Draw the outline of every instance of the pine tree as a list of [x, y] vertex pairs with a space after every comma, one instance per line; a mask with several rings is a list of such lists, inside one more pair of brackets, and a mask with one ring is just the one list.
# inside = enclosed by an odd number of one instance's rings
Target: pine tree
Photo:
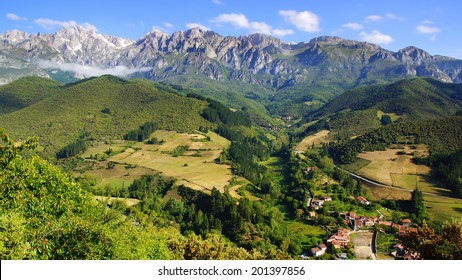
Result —
[[416, 216], [417, 219], [421, 221], [425, 219], [427, 216], [426, 208], [424, 202], [423, 195], [422, 191], [421, 191], [416, 187], [411, 196], [411, 203], [412, 211]]

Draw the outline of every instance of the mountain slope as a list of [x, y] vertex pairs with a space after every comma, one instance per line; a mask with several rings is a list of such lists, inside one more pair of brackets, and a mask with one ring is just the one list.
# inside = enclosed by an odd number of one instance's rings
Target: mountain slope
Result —
[[[429, 78], [416, 78], [408, 80], [402, 80], [391, 84], [359, 87], [345, 92], [332, 100], [321, 108], [308, 114], [302, 123], [307, 123], [314, 120], [322, 119], [326, 122], [325, 126], [334, 132], [341, 139], [361, 134], [372, 128], [376, 128], [391, 122], [402, 122], [441, 118], [452, 116], [462, 109], [462, 84], [445, 83]], [[381, 119], [384, 115], [389, 116], [388, 120]]]
[[[238, 37], [224, 36], [197, 28], [185, 31], [177, 31], [170, 35], [159, 31], [152, 31], [136, 41], [99, 34], [81, 27], [76, 27], [61, 30], [53, 34], [29, 34], [18, 31], [11, 31], [0, 35], [0, 52], [5, 59], [0, 61], [0, 72], [10, 72], [14, 69], [30, 67], [51, 76], [51, 71], [73, 71], [79, 76], [92, 75], [106, 71], [123, 76], [130, 75], [160, 81], [182, 76], [195, 75], [202, 77], [202, 80], [235, 81], [262, 86], [270, 92], [261, 91], [270, 96], [274, 101], [283, 100], [302, 104], [307, 101], [318, 100], [326, 101], [340, 92], [356, 86], [396, 81], [409, 76], [433, 77], [446, 82], [462, 83], [462, 61], [447, 57], [435, 56], [415, 47], [408, 47], [396, 52], [389, 51], [373, 44], [326, 36], [315, 38], [307, 43], [289, 44], [270, 36], [259, 34]], [[12, 67], [10, 62], [3, 62], [15, 58], [27, 64]], [[279, 90], [281, 94], [272, 92]], [[17, 73], [18, 77], [24, 74]]]
[[6, 85], [0, 86], [0, 115], [15, 111], [33, 104], [56, 94], [61, 90], [61, 84], [55, 81], [49, 79], [37, 77], [26, 77], [28, 78], [23, 78]]
[[206, 106], [206, 102], [184, 97], [158, 89], [151, 84], [144, 81], [127, 81], [111, 76], [102, 76], [102, 77], [90, 79], [66, 86], [59, 95], [52, 96], [20, 110], [2, 116], [0, 126], [12, 135], [21, 139], [31, 135], [37, 135], [40, 139], [40, 144], [46, 148], [44, 154], [48, 156], [53, 155], [61, 148], [75, 140], [83, 133], [89, 133], [91, 137], [100, 140], [122, 138], [123, 134], [138, 127], [148, 121], [154, 121], [163, 129], [183, 131], [197, 130], [200, 126], [207, 127], [213, 126], [199, 115]]
[[403, 80], [392, 84], [363, 87], [359, 87], [348, 91], [335, 98], [319, 110], [310, 114], [315, 117], [318, 117], [348, 109], [353, 110], [363, 110], [372, 108], [389, 113], [394, 113], [403, 116], [403, 115], [412, 120], [427, 118], [441, 117], [455, 114], [457, 110], [461, 108], [462, 104], [462, 84], [448, 84], [432, 79], [420, 79]]

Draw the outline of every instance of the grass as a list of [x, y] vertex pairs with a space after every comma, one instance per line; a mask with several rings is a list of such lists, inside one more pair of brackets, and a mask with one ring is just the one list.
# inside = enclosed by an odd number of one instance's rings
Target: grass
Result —
[[377, 116], [380, 120], [381, 119], [383, 115], [387, 115], [390, 116], [391, 120], [394, 122], [400, 118], [400, 116], [394, 113], [386, 113], [382, 111], [378, 110], [377, 112]]
[[458, 199], [425, 195], [424, 196], [425, 204], [427, 208], [427, 212], [431, 220], [439, 221], [448, 220], [455, 218], [462, 218], [462, 200]]
[[316, 146], [318, 146], [325, 142], [329, 142], [328, 138], [327, 140], [328, 134], [331, 132], [328, 130], [322, 130], [312, 135], [310, 135], [304, 138], [295, 148], [295, 150], [300, 151], [305, 151], [309, 148], [311, 148], [313, 144]]
[[[418, 149], [412, 149], [406, 146], [402, 149], [388, 149], [384, 151], [364, 152], [358, 155], [358, 159], [363, 159], [358, 163], [354, 163], [353, 167], [359, 167], [365, 164], [363, 167], [356, 170], [357, 174], [388, 185], [394, 185], [395, 182], [401, 184], [396, 186], [402, 187], [408, 189], [414, 189], [416, 184], [417, 179], [406, 175], [428, 175], [430, 172], [430, 167], [422, 165], [417, 165], [412, 162], [412, 152], [423, 153], [428, 152], [428, 148], [423, 146]], [[363, 160], [370, 161], [368, 164]], [[405, 154], [397, 154], [402, 152]]]
[[418, 182], [417, 177], [416, 175], [402, 174], [391, 174], [392, 181], [392, 185], [395, 186], [400, 186], [407, 189], [415, 189], [416, 186], [417, 188]]
[[[215, 161], [220, 155], [223, 149], [229, 145], [229, 141], [212, 132], [207, 133], [206, 136], [198, 133], [191, 134], [160, 130], [153, 133], [150, 137], [155, 137], [166, 142], [161, 145], [150, 145], [143, 143], [137, 143], [132, 149], [128, 149], [121, 153], [109, 158], [109, 160], [122, 164], [127, 163], [155, 171], [160, 172], [165, 176], [175, 178], [178, 185], [182, 184], [193, 189], [209, 193], [214, 187], [223, 192], [228, 185], [233, 176], [230, 165], [218, 164]], [[170, 153], [181, 146], [189, 146], [189, 150], [182, 155], [175, 157]], [[206, 137], [210, 137], [210, 141], [194, 141], [199, 138]], [[234, 196], [238, 196], [238, 194], [234, 192]], [[190, 156], [194, 154], [200, 156]]]
[[107, 200], [108, 202], [108, 204], [110, 204], [114, 201], [121, 201], [123, 202], [129, 207], [133, 206], [139, 203], [140, 201], [140, 200], [132, 198], [127, 198], [113, 197], [95, 196], [94, 195], [94, 199], [98, 201], [103, 201]]
[[325, 230], [320, 227], [306, 224], [307, 223], [296, 221], [287, 222], [287, 229], [290, 235], [295, 236], [300, 240], [303, 250], [309, 250], [311, 246], [313, 246], [318, 243], [322, 243], [324, 239], [326, 234]]
[[351, 172], [356, 172], [371, 163], [371, 161], [366, 159], [360, 158], [358, 158], [358, 159], [351, 163], [347, 164], [341, 166], [342, 168]]

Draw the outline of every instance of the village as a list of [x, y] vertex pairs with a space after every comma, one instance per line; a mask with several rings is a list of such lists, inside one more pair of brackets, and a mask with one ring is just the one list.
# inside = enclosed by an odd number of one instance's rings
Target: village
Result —
[[[346, 260], [350, 258], [346, 252], [355, 252], [356, 247], [363, 246], [366, 252], [362, 257], [368, 259], [377, 259], [376, 254], [376, 241], [377, 232], [384, 235], [388, 232], [394, 232], [399, 236], [412, 232], [417, 232], [417, 228], [413, 227], [411, 219], [403, 219], [398, 223], [383, 220], [383, 215], [378, 211], [380, 217], [359, 215], [355, 211], [337, 213], [343, 220], [344, 227], [339, 228], [335, 231], [322, 243], [318, 244], [307, 252], [299, 256], [300, 259], [320, 259], [326, 254], [331, 254], [335, 259], [342, 260]], [[306, 220], [315, 220], [317, 216], [317, 211], [323, 208], [324, 205], [332, 201], [332, 197], [327, 196], [316, 198], [308, 198], [309, 211], [304, 216]], [[397, 242], [390, 253], [390, 257], [397, 259], [410, 260], [417, 259], [418, 256], [407, 251], [401, 243]], [[367, 239], [365, 244], [357, 244], [351, 239], [352, 235], [366, 233]], [[370, 205], [370, 202], [362, 196], [357, 196], [356, 199], [361, 205]], [[354, 256], [360, 259], [362, 256]]]

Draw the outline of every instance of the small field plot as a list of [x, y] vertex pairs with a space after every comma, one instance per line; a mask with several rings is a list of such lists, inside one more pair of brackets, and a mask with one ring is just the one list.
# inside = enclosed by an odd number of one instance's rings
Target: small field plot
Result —
[[305, 151], [309, 148], [311, 148], [313, 144], [316, 146], [322, 145], [320, 144], [329, 142], [328, 138], [327, 138], [330, 131], [328, 130], [322, 130], [312, 135], [305, 137], [295, 148], [296, 151]]
[[316, 244], [323, 243], [324, 237], [325, 239], [326, 231], [320, 227], [306, 224], [307, 223], [292, 221], [287, 223], [287, 229], [289, 234], [296, 237], [300, 240], [303, 250], [309, 250], [311, 246], [315, 246]]
[[115, 141], [110, 141], [106, 143], [98, 143], [94, 144], [94, 146], [88, 148], [82, 155], [83, 158], [95, 158], [95, 159], [99, 158], [106, 157], [110, 154], [116, 154], [124, 151], [127, 149], [136, 142], [125, 141], [121, 140], [113, 140]]
[[340, 166], [343, 168], [351, 172], [356, 172], [371, 163], [371, 162], [372, 161], [361, 158], [357, 158], [354, 162]]
[[[179, 133], [171, 131], [156, 131], [150, 136], [156, 138], [163, 144], [154, 144], [138, 143], [133, 146], [133, 150], [128, 149], [124, 152], [110, 158], [109, 160], [123, 164], [129, 164], [143, 167], [161, 172], [165, 176], [172, 177], [177, 179], [177, 184], [182, 184], [193, 189], [208, 192], [210, 192], [214, 186], [221, 191], [228, 185], [232, 177], [231, 169], [230, 165], [218, 164], [215, 161], [229, 144], [228, 140], [212, 132], [205, 134], [197, 134]], [[179, 147], [186, 147], [184, 152], [180, 154], [175, 153]]]
[[430, 219], [436, 221], [449, 220], [453, 218], [462, 218], [462, 200], [453, 198], [442, 197], [436, 196], [424, 195], [424, 200], [427, 207], [427, 211]]
[[361, 164], [352, 165], [359, 168], [366, 160], [370, 162], [356, 171], [357, 174], [384, 184], [391, 185], [408, 189], [414, 189], [419, 179], [408, 175], [428, 175], [430, 172], [430, 167], [423, 165], [417, 165], [412, 162], [413, 153], [423, 154], [429, 149], [423, 145], [417, 149], [411, 149], [410, 147], [406, 146], [399, 149], [389, 149], [382, 151], [364, 152], [358, 155]]
[[133, 206], [139, 203], [140, 201], [141, 200], [130, 198], [111, 197], [98, 196], [94, 196], [94, 199], [98, 201], [108, 201], [108, 204], [110, 204], [114, 201], [119, 201], [123, 202], [129, 207]]
[[123, 164], [115, 164], [112, 168], [108, 168], [108, 162], [103, 161], [97, 163], [93, 168], [84, 173], [86, 175], [96, 179], [96, 183], [95, 188], [103, 190], [104, 189], [119, 189], [121, 190], [127, 188], [134, 180], [139, 178], [143, 175], [149, 174], [153, 174], [158, 173], [151, 169], [146, 168], [138, 166], [131, 166]]
[[372, 238], [373, 232], [371, 231], [366, 231], [362, 232], [359, 232], [355, 233], [350, 236], [354, 245], [354, 249], [355, 255], [358, 259], [373, 259], [374, 257], [372, 250]]

